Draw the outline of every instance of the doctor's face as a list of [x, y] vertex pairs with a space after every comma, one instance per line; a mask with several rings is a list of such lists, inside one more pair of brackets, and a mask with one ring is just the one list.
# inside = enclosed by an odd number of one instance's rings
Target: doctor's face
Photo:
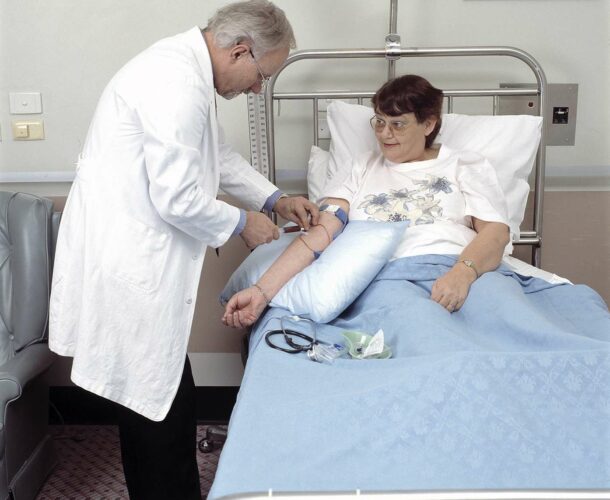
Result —
[[225, 75], [226, 77], [217, 90], [220, 95], [227, 99], [231, 99], [242, 93], [260, 93], [263, 89], [266, 82], [271, 76], [277, 72], [286, 59], [289, 53], [289, 47], [271, 50], [261, 57], [255, 57], [251, 50], [244, 51], [237, 57], [233, 61]]

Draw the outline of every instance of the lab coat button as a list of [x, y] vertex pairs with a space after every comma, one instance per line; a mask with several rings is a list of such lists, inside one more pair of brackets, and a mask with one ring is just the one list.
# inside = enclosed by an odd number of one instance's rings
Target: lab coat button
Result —
[[13, 341], [15, 337], [13, 336], [15, 335], [9, 335], [9, 340]]
[[192, 258], [192, 260], [196, 260], [198, 259], [198, 255], [193, 255]]
[[188, 304], [191, 304], [192, 303], [192, 299], [190, 298], [186, 300], [187, 305]]

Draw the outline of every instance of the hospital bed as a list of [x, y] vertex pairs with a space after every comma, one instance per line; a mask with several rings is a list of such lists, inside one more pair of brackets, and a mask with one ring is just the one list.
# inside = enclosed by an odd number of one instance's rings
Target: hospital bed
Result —
[[[277, 92], [274, 85], [288, 67], [305, 60], [388, 59], [388, 77], [393, 77], [397, 58], [513, 58], [525, 64], [537, 80], [534, 88], [444, 89], [447, 105], [439, 141], [477, 150], [491, 159], [512, 209], [513, 245], [531, 245], [533, 266], [506, 256], [498, 273], [486, 273], [470, 291], [469, 301], [455, 317], [435, 310], [425, 292], [438, 274], [455, 263], [448, 256], [424, 256], [387, 262], [394, 236], [351, 223], [315, 264], [287, 284], [288, 291], [274, 301], [250, 333], [250, 353], [209, 498], [318, 497], [342, 498], [347, 496], [441, 499], [506, 499], [610, 498], [610, 314], [602, 299], [589, 287], [572, 284], [540, 269], [542, 244], [542, 209], [544, 186], [545, 134], [540, 118], [520, 116], [465, 116], [452, 113], [457, 98], [490, 97], [494, 113], [501, 96], [530, 96], [544, 110], [546, 82], [543, 70], [528, 53], [509, 47], [403, 49], [395, 32], [396, 3], [391, 1], [391, 27], [384, 49], [298, 51], [271, 80], [265, 94], [266, 171], [275, 181], [275, 108], [279, 102], [305, 100], [312, 103], [314, 147], [308, 164], [310, 197], [320, 183], [332, 182], [328, 169], [337, 177], [351, 155], [375, 143], [368, 121], [373, 112], [365, 107], [373, 92], [347, 91]], [[289, 354], [269, 346], [269, 331], [294, 330], [332, 345], [347, 345], [344, 331], [374, 333], [382, 328], [391, 358], [358, 360], [346, 356], [322, 363], [311, 362], [306, 353]], [[278, 241], [255, 250], [234, 274], [223, 292], [225, 301], [235, 290], [248, 286], [295, 236], [286, 234]], [[334, 100], [327, 110], [332, 139], [329, 153], [318, 147], [319, 104]], [[528, 176], [533, 167], [534, 209], [532, 228], [520, 230], [529, 191]], [[349, 281], [354, 276], [368, 276], [366, 286]], [[516, 287], [518, 300], [506, 300]], [[357, 245], [365, 236], [372, 245]], [[294, 343], [308, 343], [293, 336]], [[495, 149], [498, 139], [506, 143]], [[506, 157], [516, 160], [507, 166]]]

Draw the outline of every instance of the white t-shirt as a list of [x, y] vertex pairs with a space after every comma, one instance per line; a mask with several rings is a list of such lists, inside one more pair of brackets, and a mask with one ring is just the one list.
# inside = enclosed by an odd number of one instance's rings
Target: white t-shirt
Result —
[[462, 151], [458, 152], [442, 146], [436, 159], [398, 164], [389, 161], [376, 151], [368, 153], [355, 160], [351, 174], [343, 184], [326, 192], [325, 197], [342, 198], [350, 203], [349, 220], [375, 220], [388, 222], [411, 221], [393, 258], [427, 254], [458, 254], [477, 236], [472, 226], [471, 215], [486, 222], [500, 222], [508, 225], [506, 202], [493, 168], [487, 160], [476, 153]]

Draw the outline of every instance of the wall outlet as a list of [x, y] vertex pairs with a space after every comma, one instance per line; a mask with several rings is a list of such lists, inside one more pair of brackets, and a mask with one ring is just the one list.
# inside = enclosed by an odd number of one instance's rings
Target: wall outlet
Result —
[[11, 92], [9, 95], [9, 108], [11, 114], [38, 114], [42, 112], [42, 103], [41, 94], [38, 92]]
[[324, 112], [324, 116], [319, 118], [318, 123], [318, 139], [331, 139], [331, 136], [329, 127], [328, 122], [326, 118], [326, 114]]

